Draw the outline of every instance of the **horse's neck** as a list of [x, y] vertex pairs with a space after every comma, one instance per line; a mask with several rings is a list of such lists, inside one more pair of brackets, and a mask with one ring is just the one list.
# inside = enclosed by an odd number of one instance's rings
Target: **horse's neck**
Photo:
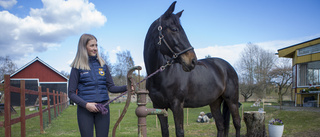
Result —
[[157, 46], [159, 45], [155, 45], [151, 44], [148, 46], [150, 46], [147, 53], [146, 52], [148, 58], [146, 62], [145, 63], [148, 74], [150, 74], [157, 70], [158, 69], [162, 66], [165, 65], [166, 61], [162, 54], [158, 51]]

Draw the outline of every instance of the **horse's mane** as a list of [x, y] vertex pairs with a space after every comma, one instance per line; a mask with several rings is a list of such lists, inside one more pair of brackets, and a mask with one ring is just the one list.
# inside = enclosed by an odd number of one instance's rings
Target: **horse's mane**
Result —
[[159, 35], [158, 28], [159, 22], [159, 18], [158, 18], [151, 24], [146, 35], [146, 37], [144, 43], [144, 58], [145, 62], [146, 70], [148, 74], [153, 73], [150, 71], [155, 71], [150, 69], [156, 69], [157, 66], [152, 65], [156, 62], [159, 62], [155, 64], [162, 64], [166, 62], [165, 60], [160, 53], [160, 45], [157, 44]]

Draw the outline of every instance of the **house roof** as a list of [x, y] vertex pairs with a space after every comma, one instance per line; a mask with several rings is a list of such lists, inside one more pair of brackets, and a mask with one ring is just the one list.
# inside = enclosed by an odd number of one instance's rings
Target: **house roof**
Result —
[[67, 80], [68, 82], [68, 78], [67, 77], [63, 75], [58, 71], [42, 60], [39, 58], [37, 57], [22, 67], [12, 74], [11, 73], [10, 77], [14, 77], [14, 76], [25, 69], [32, 64], [38, 61], [50, 69], [54, 72], [61, 76], [63, 78]]
[[320, 43], [320, 37], [307, 41], [297, 44], [283, 48], [278, 50], [278, 56], [281, 57], [293, 58], [295, 54], [295, 52], [299, 49], [314, 45]]

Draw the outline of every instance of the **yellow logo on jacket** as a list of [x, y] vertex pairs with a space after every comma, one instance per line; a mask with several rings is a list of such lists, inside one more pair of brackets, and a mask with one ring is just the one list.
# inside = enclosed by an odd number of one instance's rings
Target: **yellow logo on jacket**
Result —
[[105, 71], [104, 73], [103, 68], [99, 68], [99, 73], [102, 77], [103, 76], [105, 75]]

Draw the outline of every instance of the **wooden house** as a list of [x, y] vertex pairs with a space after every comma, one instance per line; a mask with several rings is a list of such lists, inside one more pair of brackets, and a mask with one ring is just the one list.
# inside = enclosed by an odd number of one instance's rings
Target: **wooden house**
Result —
[[319, 107], [320, 101], [319, 103], [320, 85], [320, 37], [314, 39], [297, 44], [287, 47], [278, 50], [278, 56], [281, 57], [292, 58], [292, 62], [293, 66], [292, 65], [293, 75], [293, 89], [295, 93], [295, 106], [315, 106]]

